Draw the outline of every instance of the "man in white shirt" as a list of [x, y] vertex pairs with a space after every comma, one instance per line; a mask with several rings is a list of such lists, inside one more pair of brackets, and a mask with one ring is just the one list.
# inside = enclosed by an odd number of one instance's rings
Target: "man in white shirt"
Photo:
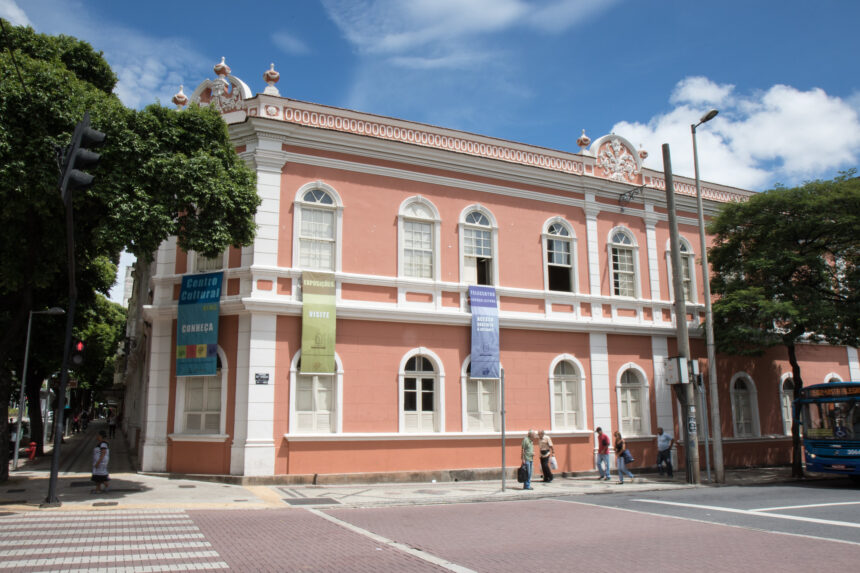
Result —
[[671, 449], [675, 442], [673, 437], [664, 431], [662, 427], [657, 427], [657, 445], [658, 449], [657, 464], [659, 475], [662, 476], [664, 472], [663, 464], [665, 464], [665, 468], [669, 478], [673, 478], [673, 469], [671, 459]]

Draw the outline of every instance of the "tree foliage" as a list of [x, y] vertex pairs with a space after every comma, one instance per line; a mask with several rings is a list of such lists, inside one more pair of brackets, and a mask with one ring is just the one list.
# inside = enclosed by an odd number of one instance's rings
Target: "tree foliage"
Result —
[[[712, 291], [719, 298], [713, 305], [715, 338], [719, 351], [739, 355], [758, 355], [770, 346], [786, 346], [797, 393], [803, 384], [794, 346], [801, 342], [860, 346], [860, 181], [851, 170], [831, 180], [808, 182], [796, 188], [777, 188], [754, 196], [747, 202], [727, 205], [708, 227], [716, 242], [708, 253], [713, 272]], [[799, 473], [799, 448], [795, 423], [795, 473]]]
[[[106, 294], [114, 282], [119, 253], [124, 249], [144, 260], [150, 260], [158, 245], [169, 236], [176, 235], [180, 246], [211, 256], [231, 245], [250, 244], [254, 235], [254, 216], [258, 203], [254, 174], [238, 157], [229, 140], [226, 126], [217, 111], [194, 106], [181, 112], [153, 105], [139, 111], [125, 108], [112, 92], [117, 79], [102, 55], [85, 42], [66, 36], [51, 37], [3, 21], [0, 63], [0, 203], [0, 381], [0, 410], [5, 409], [22, 364], [28, 311], [67, 305], [68, 297], [64, 206], [59, 196], [57, 150], [68, 145], [77, 122], [89, 110], [94, 128], [108, 135], [92, 188], [74, 194], [77, 287], [81, 309], [75, 330], [86, 333], [92, 314], [85, 309], [98, 307], [96, 293]], [[62, 355], [62, 345], [35, 351]], [[0, 481], [5, 478], [5, 467], [0, 456]], [[5, 438], [5, 424], [0, 424], [0, 439]]]

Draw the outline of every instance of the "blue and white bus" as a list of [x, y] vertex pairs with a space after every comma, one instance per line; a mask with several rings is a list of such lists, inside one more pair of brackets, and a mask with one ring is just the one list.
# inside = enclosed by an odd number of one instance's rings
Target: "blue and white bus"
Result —
[[801, 389], [801, 397], [794, 402], [795, 415], [800, 415], [807, 470], [811, 472], [822, 472], [849, 475], [856, 481], [860, 481], [860, 382], [839, 382], [808, 386]]

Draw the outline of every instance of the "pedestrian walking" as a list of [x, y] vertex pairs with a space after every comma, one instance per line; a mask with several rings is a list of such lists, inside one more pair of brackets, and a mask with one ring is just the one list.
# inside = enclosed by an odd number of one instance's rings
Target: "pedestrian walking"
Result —
[[114, 413], [110, 413], [108, 419], [109, 436], [111, 439], [115, 438], [117, 426], [117, 417]]
[[104, 430], [99, 430], [97, 438], [97, 445], [93, 451], [92, 475], [91, 480], [95, 484], [95, 488], [90, 492], [96, 494], [108, 491], [110, 480], [108, 469], [108, 464], [110, 455], [108, 442], [106, 440], [107, 436]]
[[664, 431], [662, 427], [657, 427], [657, 464], [658, 472], [661, 477], [664, 473], [664, 464], [665, 470], [669, 478], [673, 478], [673, 469], [671, 457], [671, 449], [675, 441], [673, 437]]
[[601, 427], [596, 427], [597, 441], [597, 465], [599, 473], [599, 480], [609, 481], [611, 479], [610, 474], [609, 451], [611, 443], [609, 436], [603, 432]]
[[619, 431], [614, 431], [614, 449], [616, 457], [616, 462], [619, 475], [619, 484], [623, 484], [625, 474], [629, 477], [631, 482], [634, 481], [634, 474], [625, 468], [628, 460], [632, 461], [632, 457], [627, 449], [626, 442]]
[[553, 475], [550, 460], [555, 455], [554, 450], [554, 446], [551, 438], [541, 429], [538, 434], [539, 440], [540, 461], [542, 470], [543, 482], [545, 483], [549, 483], [553, 481]]
[[533, 429], [529, 429], [528, 433], [524, 438], [521, 445], [522, 451], [522, 462], [527, 468], [527, 475], [523, 490], [532, 490], [531, 481], [533, 467], [534, 447], [533, 441], [537, 436]]

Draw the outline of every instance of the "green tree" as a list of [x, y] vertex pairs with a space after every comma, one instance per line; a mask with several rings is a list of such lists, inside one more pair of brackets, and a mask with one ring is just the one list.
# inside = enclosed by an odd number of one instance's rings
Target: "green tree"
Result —
[[[108, 134], [93, 187], [74, 195], [77, 280], [81, 312], [75, 326], [78, 332], [87, 332], [85, 309], [96, 304], [96, 292], [106, 294], [114, 281], [119, 252], [124, 249], [149, 262], [161, 241], [176, 234], [180, 246], [211, 256], [231, 245], [250, 244], [255, 232], [254, 217], [260, 199], [256, 196], [254, 174], [238, 157], [229, 140], [226, 126], [217, 111], [193, 106], [181, 112], [154, 105], [140, 111], [126, 109], [112, 92], [117, 79], [99, 51], [73, 37], [40, 35], [27, 27], [13, 27], [3, 20], [0, 53], [0, 168], [0, 320], [0, 411], [6, 412], [11, 392], [22, 368], [28, 311], [68, 305], [64, 206], [58, 194], [57, 150], [68, 145], [75, 125], [89, 110], [94, 128]], [[6, 449], [0, 447], [0, 482], [7, 478]], [[63, 345], [30, 350], [61, 356]], [[5, 415], [0, 426], [0, 441], [9, 439]], [[50, 358], [35, 363], [52, 364]]]
[[[860, 342], [860, 181], [852, 171], [826, 181], [813, 181], [794, 188], [779, 187], [754, 196], [748, 202], [728, 204], [709, 225], [709, 232], [714, 235], [714, 246], [708, 251], [713, 270], [712, 291], [719, 297], [714, 304], [714, 323], [716, 343], [721, 352], [737, 355], [760, 355], [766, 348], [781, 345], [787, 349], [797, 399], [803, 382], [795, 348], [798, 343], [822, 343], [857, 346]], [[798, 424], [795, 419], [792, 425], [793, 447], [793, 476], [802, 477]]]

